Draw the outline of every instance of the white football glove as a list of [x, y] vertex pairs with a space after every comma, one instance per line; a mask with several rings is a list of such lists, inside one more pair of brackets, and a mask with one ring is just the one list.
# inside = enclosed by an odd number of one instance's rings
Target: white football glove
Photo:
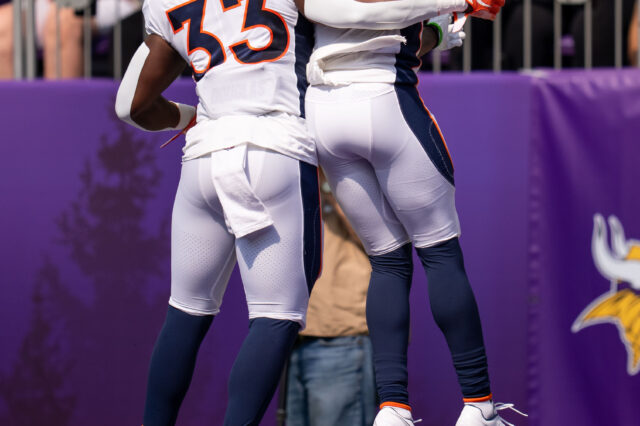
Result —
[[462, 28], [454, 28], [454, 24], [452, 24], [452, 14], [445, 14], [433, 18], [428, 21], [427, 25], [434, 27], [439, 34], [439, 43], [436, 47], [440, 51], [448, 50], [452, 48], [462, 46], [464, 40], [466, 35]]

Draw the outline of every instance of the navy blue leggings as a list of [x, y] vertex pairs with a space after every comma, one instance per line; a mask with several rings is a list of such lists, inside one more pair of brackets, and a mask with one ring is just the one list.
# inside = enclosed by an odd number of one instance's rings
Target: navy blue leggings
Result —
[[[464, 268], [463, 257], [457, 237], [436, 246], [416, 250], [427, 275], [430, 304], [435, 321], [443, 333], [448, 344], [464, 398], [480, 398], [490, 396], [490, 388], [487, 363], [478, 308]], [[411, 245], [408, 244], [388, 254], [370, 257], [372, 272], [367, 303], [367, 318], [373, 347], [377, 387], [381, 403], [394, 402], [408, 405], [407, 379], [407, 353], [409, 326], [409, 297], [413, 267]]]

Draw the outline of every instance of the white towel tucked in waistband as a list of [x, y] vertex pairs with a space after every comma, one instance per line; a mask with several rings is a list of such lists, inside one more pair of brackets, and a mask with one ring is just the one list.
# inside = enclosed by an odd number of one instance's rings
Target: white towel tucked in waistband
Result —
[[212, 180], [224, 212], [227, 225], [236, 238], [240, 238], [267, 227], [273, 225], [273, 220], [265, 206], [255, 193], [248, 179], [246, 171], [247, 143], [232, 148], [211, 152], [212, 168]]
[[350, 54], [365, 52], [370, 52], [388, 48], [397, 47], [399, 43], [406, 43], [406, 38], [399, 35], [388, 35], [376, 37], [363, 42], [351, 43], [334, 43], [316, 49], [311, 56], [307, 68], [307, 78], [310, 85], [339, 85], [345, 83], [342, 81], [335, 81], [330, 77], [325, 75], [325, 71], [340, 67], [341, 62], [349, 62], [357, 59], [346, 56], [342, 58], [339, 56]]

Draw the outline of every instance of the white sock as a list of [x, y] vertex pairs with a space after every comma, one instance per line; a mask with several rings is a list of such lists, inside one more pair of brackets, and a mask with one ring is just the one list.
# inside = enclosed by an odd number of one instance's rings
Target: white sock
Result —
[[403, 408], [393, 406], [389, 406], [389, 408], [391, 408], [399, 414], [406, 419], [412, 419], [412, 416], [411, 411]]
[[493, 418], [496, 414], [496, 412], [494, 404], [492, 400], [488, 400], [488, 401], [468, 403], [466, 404], [472, 405], [480, 409], [485, 419], [489, 419]]

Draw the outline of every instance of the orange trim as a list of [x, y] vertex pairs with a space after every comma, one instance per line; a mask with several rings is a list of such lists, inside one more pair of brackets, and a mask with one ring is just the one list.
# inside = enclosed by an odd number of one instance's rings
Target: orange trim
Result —
[[492, 394], [487, 395], [489, 396], [474, 398], [463, 398], [464, 403], [483, 402], [485, 402], [490, 400], [494, 397], [493, 396]]
[[381, 409], [388, 406], [393, 407], [402, 408], [411, 411], [411, 407], [408, 405], [400, 403], [389, 401], [381, 403], [380, 405], [380, 409]]
[[238, 7], [241, 6], [241, 0], [236, 0], [236, 4], [232, 6], [226, 7], [225, 8], [224, 1], [225, 0], [220, 0], [223, 12], [225, 12], [227, 11]]

